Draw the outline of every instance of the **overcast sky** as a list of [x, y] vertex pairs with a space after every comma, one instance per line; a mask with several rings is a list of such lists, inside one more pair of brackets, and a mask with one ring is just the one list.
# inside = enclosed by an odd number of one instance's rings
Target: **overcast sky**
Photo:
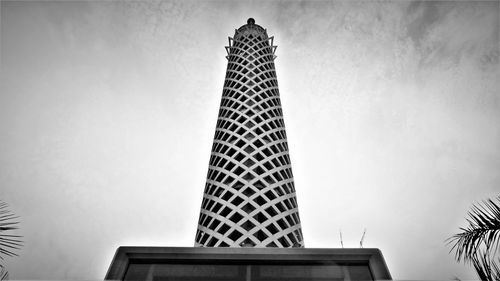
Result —
[[472, 203], [500, 194], [499, 2], [430, 2], [390, 1], [374, 2], [220, 1], [136, 2], [106, 1], [81, 2], [73, 1], [1, 1], [0, 100], [0, 196], [21, 219], [19, 232], [26, 242], [18, 257], [6, 259], [11, 279], [103, 279], [117, 246], [126, 245], [159, 246], [193, 246], [226, 67], [225, 50], [229, 36], [251, 16], [273, 36], [278, 47], [276, 67], [306, 247], [340, 247], [339, 229], [343, 234], [345, 247], [357, 247], [366, 227], [365, 247], [380, 248], [394, 279], [476, 279], [474, 271], [456, 262], [443, 241], [464, 226], [466, 214]]

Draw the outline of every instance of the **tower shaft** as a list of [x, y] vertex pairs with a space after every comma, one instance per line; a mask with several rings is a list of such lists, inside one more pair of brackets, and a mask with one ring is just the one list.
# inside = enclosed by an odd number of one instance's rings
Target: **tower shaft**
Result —
[[228, 63], [207, 177], [194, 246], [219, 247], [303, 247], [303, 240], [289, 153], [274, 62], [276, 46], [273, 45], [273, 37], [268, 37], [266, 30], [249, 19], [247, 24], [237, 29], [233, 38], [229, 37], [229, 46], [226, 47]]

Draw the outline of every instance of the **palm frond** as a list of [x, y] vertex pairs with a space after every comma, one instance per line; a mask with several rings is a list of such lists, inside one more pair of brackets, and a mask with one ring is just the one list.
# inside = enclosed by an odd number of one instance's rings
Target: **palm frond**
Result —
[[481, 280], [500, 280], [500, 257], [497, 265], [495, 257], [499, 249], [500, 239], [500, 195], [496, 199], [498, 202], [489, 199], [482, 202], [482, 204], [473, 205], [471, 209], [468, 213], [467, 221], [469, 225], [465, 228], [460, 228], [461, 232], [447, 239], [447, 244], [452, 245], [450, 252], [455, 251], [455, 258], [458, 262], [463, 261], [473, 265]]
[[484, 204], [474, 205], [469, 213], [468, 212], [469, 217], [467, 220], [470, 225], [466, 228], [459, 228], [462, 232], [454, 235], [447, 240], [449, 244], [453, 244], [450, 252], [455, 250], [455, 258], [459, 261], [463, 260], [467, 262], [472, 262], [472, 258], [478, 251], [481, 247], [485, 247], [485, 251], [488, 253], [493, 253], [497, 252], [499, 247], [500, 230], [500, 195], [497, 199], [499, 203], [497, 203], [490, 199], [482, 202]]
[[0, 280], [7, 280], [9, 279], [9, 275], [8, 272], [4, 266], [0, 265]]
[[18, 229], [19, 222], [18, 219], [19, 217], [10, 212], [8, 208], [8, 204], [0, 200], [0, 259], [4, 260], [4, 256], [17, 256], [15, 251], [20, 249], [23, 245], [23, 241], [21, 240], [22, 236], [9, 234], [10, 231]]
[[[489, 254], [481, 250], [476, 256], [472, 258], [472, 263], [475, 269], [481, 280], [492, 281], [496, 281], [500, 280], [500, 268], [497, 263], [493, 260]], [[499, 261], [500, 263], [500, 258]]]

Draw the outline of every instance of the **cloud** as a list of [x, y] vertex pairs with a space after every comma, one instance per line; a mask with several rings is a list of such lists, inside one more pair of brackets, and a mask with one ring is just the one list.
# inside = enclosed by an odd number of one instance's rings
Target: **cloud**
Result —
[[499, 46], [498, 38], [499, 30], [499, 1], [477, 2], [455, 1], [418, 1], [412, 3], [408, 8], [405, 16], [408, 36], [419, 50], [421, 57], [421, 66], [445, 65], [450, 66], [458, 64], [463, 59], [473, 59], [481, 68], [489, 68], [498, 64]]

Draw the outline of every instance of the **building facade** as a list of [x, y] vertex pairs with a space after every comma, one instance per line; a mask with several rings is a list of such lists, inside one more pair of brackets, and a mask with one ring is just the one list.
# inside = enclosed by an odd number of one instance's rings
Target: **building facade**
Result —
[[267, 36], [267, 31], [250, 18], [247, 23], [236, 30], [234, 36], [229, 38], [229, 46], [226, 47], [228, 63], [214, 139], [195, 241], [195, 247], [304, 247], [303, 239], [283, 116], [274, 61], [276, 47], [273, 43], [273, 37]]

